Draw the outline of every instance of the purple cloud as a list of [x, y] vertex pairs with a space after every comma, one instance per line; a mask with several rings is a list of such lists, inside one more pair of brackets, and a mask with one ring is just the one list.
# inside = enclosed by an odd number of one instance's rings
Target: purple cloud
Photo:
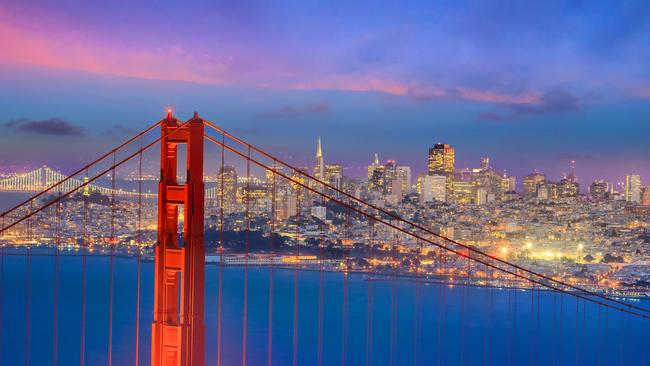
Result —
[[498, 113], [494, 112], [483, 112], [479, 114], [478, 114], [476, 118], [480, 121], [503, 121], [504, 117]]
[[299, 107], [287, 106], [268, 110], [258, 115], [262, 118], [269, 119], [288, 119], [308, 117], [328, 114], [330, 111], [330, 105], [326, 103], [322, 102]]
[[493, 122], [514, 120], [514, 118], [524, 116], [532, 116], [548, 114], [559, 114], [577, 111], [580, 109], [580, 102], [588, 97], [578, 97], [561, 88], [548, 89], [539, 99], [537, 103], [520, 102], [500, 103], [495, 104], [507, 108], [509, 111], [504, 111], [504, 113], [492, 112], [484, 112], [480, 113], [475, 117], [479, 121], [489, 121]]
[[541, 103], [537, 105], [520, 103], [514, 103], [509, 105], [510, 110], [515, 114], [524, 115], [529, 115], [554, 114], [570, 112], [579, 110], [580, 106], [580, 99], [562, 88], [554, 88], [546, 91], [540, 99]]
[[139, 132], [135, 129], [124, 125], [120, 123], [117, 123], [112, 126], [105, 131], [105, 134], [116, 136], [133, 135]]
[[45, 135], [70, 136], [83, 136], [84, 134], [82, 129], [66, 121], [59, 118], [51, 118], [44, 120], [29, 120], [25, 118], [21, 118], [6, 122], [5, 127], [9, 129], [21, 132]]

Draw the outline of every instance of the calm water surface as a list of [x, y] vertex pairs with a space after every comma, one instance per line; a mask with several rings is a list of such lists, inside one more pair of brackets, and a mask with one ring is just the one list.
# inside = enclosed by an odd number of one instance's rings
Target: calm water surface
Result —
[[[247, 360], [249, 365], [267, 365], [269, 330], [269, 284], [273, 284], [272, 355], [275, 366], [292, 364], [294, 324], [294, 286], [297, 280], [298, 365], [316, 365], [318, 355], [319, 288], [323, 284], [322, 352], [324, 365], [365, 365], [367, 356], [378, 365], [408, 365], [599, 365], [644, 365], [650, 362], [647, 344], [650, 333], [647, 321], [603, 309], [553, 293], [428, 285], [418, 285], [406, 279], [395, 281], [381, 276], [369, 281], [367, 276], [324, 272], [322, 283], [320, 272], [300, 272], [249, 268], [248, 273], [247, 335]], [[31, 282], [27, 282], [27, 257], [4, 254], [2, 258], [2, 350], [2, 365], [23, 365], [26, 353], [32, 365], [48, 365], [52, 361], [55, 261], [50, 252], [36, 249], [31, 257]], [[81, 293], [83, 258], [76, 256], [60, 258], [59, 286], [58, 347], [56, 355], [59, 365], [79, 365], [81, 337]], [[85, 363], [90, 366], [107, 364], [109, 297], [109, 257], [88, 256], [86, 260], [87, 280], [87, 307], [85, 337]], [[115, 258], [114, 267], [113, 361], [115, 365], [134, 364], [136, 309], [136, 258]], [[222, 360], [224, 365], [240, 365], [242, 361], [245, 269], [228, 267], [222, 269], [223, 289], [222, 316]], [[216, 364], [219, 267], [208, 266], [206, 273], [206, 343], [208, 364]], [[140, 365], [149, 363], [152, 302], [153, 262], [142, 262], [140, 336]], [[344, 345], [344, 290], [348, 287], [347, 346]], [[29, 337], [26, 333], [26, 314], [29, 314]], [[368, 334], [372, 335], [371, 347], [367, 348]], [[640, 301], [635, 304], [647, 307], [648, 302]], [[341, 356], [345, 347], [347, 358]], [[29, 348], [24, 347], [29, 338]]]

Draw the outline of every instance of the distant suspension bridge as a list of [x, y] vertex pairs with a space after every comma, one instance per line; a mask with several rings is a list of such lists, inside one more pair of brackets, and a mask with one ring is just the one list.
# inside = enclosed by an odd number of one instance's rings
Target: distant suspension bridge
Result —
[[[157, 197], [157, 193], [144, 193], [139, 194], [136, 190], [131, 191], [120, 188], [114, 189], [95, 184], [88, 184], [84, 185], [84, 180], [69, 177], [64, 174], [49, 167], [44, 166], [25, 173], [16, 175], [8, 178], [0, 179], [0, 192], [39, 192], [47, 189], [55, 185], [51, 192], [61, 193], [76, 190], [84, 186], [84, 192], [97, 192], [107, 195], [127, 196], [136, 197], [140, 195], [145, 198], [153, 198]], [[205, 195], [206, 199], [217, 199], [219, 195], [219, 187], [213, 187], [205, 189]], [[56, 183], [63, 182], [59, 184]]]

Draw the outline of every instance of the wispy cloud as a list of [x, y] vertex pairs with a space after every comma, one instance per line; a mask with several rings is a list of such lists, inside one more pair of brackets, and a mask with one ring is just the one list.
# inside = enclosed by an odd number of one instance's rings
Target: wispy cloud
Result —
[[84, 134], [82, 129], [64, 120], [57, 118], [52, 118], [44, 120], [30, 120], [23, 118], [17, 119], [6, 122], [4, 125], [8, 129], [26, 133], [30, 133], [44, 135], [73, 136], [83, 136]]
[[549, 114], [559, 114], [568, 113], [580, 110], [582, 100], [585, 99], [577, 96], [562, 88], [553, 88], [546, 91], [536, 103], [531, 102], [501, 103], [495, 101], [497, 105], [506, 109], [505, 111], [501, 112], [492, 111], [479, 113], [475, 118], [479, 121], [507, 121], [515, 119], [518, 117], [535, 116]]
[[105, 130], [105, 134], [116, 136], [133, 135], [139, 132], [135, 129], [124, 125], [120, 123], [117, 123]]
[[527, 103], [513, 103], [509, 105], [510, 109], [516, 114], [523, 115], [536, 115], [552, 113], [563, 113], [575, 111], [579, 109], [579, 98], [562, 88], [555, 88], [545, 92], [542, 96], [539, 104], [535, 105]]
[[510, 94], [487, 89], [482, 89], [463, 87], [454, 87], [444, 88], [424, 85], [426, 86], [416, 86], [408, 88], [408, 96], [414, 99], [419, 100], [451, 99], [456, 100], [460, 99], [500, 104], [509, 103], [527, 105], [535, 105], [540, 103], [540, 99], [538, 95], [534, 93], [516, 93]]
[[359, 92], [378, 92], [402, 96], [408, 95], [408, 86], [398, 82], [390, 81], [379, 78], [360, 76], [328, 76], [320, 79], [292, 84], [288, 86], [289, 89], [300, 90], [337, 90]]
[[270, 109], [259, 114], [259, 117], [265, 119], [290, 119], [324, 115], [330, 112], [330, 105], [322, 102], [320, 103], [311, 104], [303, 106], [284, 106], [277, 108]]
[[495, 112], [482, 112], [477, 115], [477, 120], [482, 121], [501, 121], [505, 118], [500, 114]]
[[646, 99], [650, 99], [650, 87], [634, 87], [636, 88], [631, 88], [630, 93], [635, 96], [641, 98]]

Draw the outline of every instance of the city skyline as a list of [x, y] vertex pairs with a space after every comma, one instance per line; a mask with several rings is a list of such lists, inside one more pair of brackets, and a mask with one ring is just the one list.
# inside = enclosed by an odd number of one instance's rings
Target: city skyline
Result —
[[[444, 178], [447, 182], [441, 192], [435, 193], [424, 200], [455, 201], [450, 195], [455, 181], [472, 181], [474, 176], [483, 172], [493, 172], [498, 179], [503, 179], [503, 192], [516, 192], [521, 195], [549, 199], [552, 192], [539, 193], [537, 189], [551, 190], [554, 185], [560, 185], [564, 182], [572, 183], [576, 188], [569, 188], [572, 196], [576, 193], [595, 199], [599, 197], [604, 199], [606, 195], [617, 194], [618, 199], [640, 203], [644, 195], [650, 196], [649, 189], [650, 185], [645, 185], [640, 174], [633, 172], [626, 174], [623, 180], [610, 182], [604, 179], [595, 179], [589, 182], [581, 181], [577, 172], [575, 159], [569, 162], [569, 172], [563, 173], [561, 177], [548, 176], [545, 172], [536, 169], [523, 176], [508, 175], [507, 171], [492, 165], [489, 157], [485, 156], [480, 159], [480, 163], [472, 167], [456, 167], [455, 162], [455, 150], [453, 146], [440, 142], [433, 145], [429, 150], [427, 158], [427, 168], [422, 172], [412, 172], [411, 167], [390, 159], [380, 160], [377, 152], [370, 165], [366, 165], [363, 176], [354, 176], [345, 173], [351, 169], [342, 164], [326, 159], [320, 136], [316, 143], [314, 164], [311, 168], [307, 165], [302, 167], [306, 172], [311, 172], [313, 176], [339, 189], [343, 179], [357, 180], [371, 188], [379, 185], [384, 194], [390, 195], [394, 184], [393, 177], [400, 178], [398, 196], [404, 196], [409, 193], [416, 193], [422, 197], [422, 184], [436, 192], [432, 181], [420, 181], [427, 176]], [[18, 187], [34, 186], [33, 190], [44, 189], [53, 182], [50, 176], [65, 177], [60, 171], [54, 171], [45, 164], [37, 169], [25, 172], [21, 171], [0, 171], [0, 191], [14, 190]], [[118, 179], [134, 180], [141, 179], [153, 181], [159, 180], [155, 172], [139, 172], [141, 178], [137, 177], [138, 172], [115, 172]], [[230, 182], [246, 181], [246, 177], [237, 174], [237, 164], [225, 165]], [[210, 166], [214, 167], [214, 163], [207, 162], [208, 171], [203, 179], [207, 182], [218, 182], [222, 170], [211, 172]], [[265, 178], [269, 180], [268, 171], [257, 175], [255, 170], [248, 172], [258, 185]], [[109, 192], [109, 188], [100, 186], [94, 187], [104, 194]], [[474, 200], [477, 193], [474, 188], [471, 194]], [[82, 179], [78, 177], [75, 184], [81, 184]], [[246, 170], [245, 166], [239, 168], [240, 173]], [[485, 203], [483, 199], [473, 203]], [[208, 190], [208, 195], [217, 194]], [[634, 193], [630, 190], [633, 185]]]
[[[452, 162], [452, 170], [454, 174], [460, 174], [464, 171], [469, 171], [478, 167], [483, 168], [487, 167], [492, 168], [506, 176], [515, 177], [517, 191], [524, 191], [525, 187], [523, 182], [525, 177], [531, 174], [543, 174], [550, 181], [554, 180], [569, 179], [580, 183], [580, 193], [587, 194], [591, 183], [603, 182], [607, 183], [610, 189], [616, 191], [621, 190], [626, 196], [627, 179], [631, 176], [640, 176], [638, 186], [644, 189], [646, 181], [642, 180], [642, 176], [636, 171], [625, 173], [621, 179], [609, 181], [603, 178], [595, 177], [589, 181], [582, 180], [576, 169], [577, 162], [573, 160], [568, 161], [567, 165], [569, 169], [564, 171], [558, 176], [550, 175], [539, 169], [533, 169], [521, 176], [510, 174], [503, 168], [491, 166], [489, 154], [483, 154], [478, 164], [459, 167]], [[320, 178], [325, 171], [326, 165], [340, 165], [341, 175], [348, 178], [357, 179], [362, 179], [366, 177], [366, 170], [369, 166], [350, 167], [335, 161], [325, 160], [320, 135], [317, 139], [316, 154], [316, 163], [311, 169], [308, 164], [303, 164], [305, 169], [313, 171], [315, 177]], [[455, 149], [448, 144], [438, 142], [429, 149], [429, 155], [424, 170], [416, 170], [409, 174], [409, 178], [416, 178], [431, 172], [431, 152], [436, 146], [443, 145], [455, 152]], [[0, 175], [13, 176], [28, 173], [35, 168], [31, 163], [21, 167], [12, 166], [4, 167], [4, 171], [0, 171]], [[373, 153], [374, 159], [372, 164], [385, 164], [397, 161], [393, 159], [379, 159], [379, 153]], [[418, 183], [414, 179], [409, 179], [409, 186], [413, 187]], [[51, 168], [46, 164], [34, 164], [38, 167]], [[155, 177], [155, 172], [145, 172], [145, 174]], [[399, 164], [410, 169], [411, 165]], [[322, 170], [317, 172], [317, 168], [320, 164]], [[120, 173], [125, 176], [134, 173]], [[264, 174], [258, 174], [258, 178], [262, 178]], [[251, 176], [256, 176], [255, 172], [251, 172]], [[240, 171], [245, 168], [239, 167]], [[231, 167], [237, 169], [236, 165]]]

